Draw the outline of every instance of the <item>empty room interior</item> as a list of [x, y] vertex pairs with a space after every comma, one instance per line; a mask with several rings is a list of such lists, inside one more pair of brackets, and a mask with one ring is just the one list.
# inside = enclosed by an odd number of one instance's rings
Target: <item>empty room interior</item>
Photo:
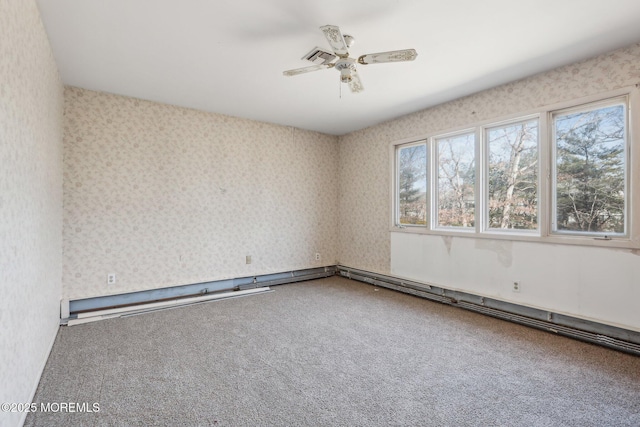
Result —
[[290, 0], [218, 2], [153, 0], [0, 0], [0, 321], [0, 426], [212, 425], [639, 426], [640, 419], [640, 4], [637, 0], [437, 1]]

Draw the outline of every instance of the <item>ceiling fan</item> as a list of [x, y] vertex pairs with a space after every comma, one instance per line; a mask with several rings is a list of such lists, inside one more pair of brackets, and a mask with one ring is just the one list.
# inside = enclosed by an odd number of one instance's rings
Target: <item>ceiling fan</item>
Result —
[[348, 50], [353, 44], [355, 40], [351, 35], [343, 35], [339, 27], [331, 24], [320, 27], [333, 51], [333, 53], [317, 47], [313, 49], [301, 59], [311, 61], [317, 65], [289, 70], [282, 72], [286, 76], [292, 76], [323, 69], [334, 68], [340, 72], [340, 82], [348, 84], [351, 91], [355, 93], [365, 90], [362, 84], [356, 68], [357, 64], [365, 65], [369, 64], [404, 61], [412, 61], [417, 57], [417, 53], [415, 49], [408, 49], [376, 53], [366, 54], [361, 56], [356, 59], [350, 58]]

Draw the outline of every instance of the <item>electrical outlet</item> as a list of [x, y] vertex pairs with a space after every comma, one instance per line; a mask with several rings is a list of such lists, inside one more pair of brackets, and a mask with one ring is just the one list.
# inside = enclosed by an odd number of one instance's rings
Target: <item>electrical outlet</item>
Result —
[[521, 291], [521, 283], [517, 281], [514, 281], [513, 284], [512, 291], [518, 293]]
[[318, 252], [316, 253], [315, 254], [315, 259], [316, 261], [320, 261], [321, 257], [320, 258], [320, 253]]
[[246, 264], [251, 264], [252, 260], [251, 256], [249, 255], [247, 255], [246, 258]]
[[109, 273], [107, 276], [107, 284], [110, 285], [114, 285], [116, 282], [116, 274], [114, 273]]

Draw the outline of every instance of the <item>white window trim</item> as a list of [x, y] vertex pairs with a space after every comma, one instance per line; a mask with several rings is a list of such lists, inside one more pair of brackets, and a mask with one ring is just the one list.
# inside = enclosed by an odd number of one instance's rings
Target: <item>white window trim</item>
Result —
[[474, 234], [478, 232], [477, 210], [478, 204], [478, 192], [477, 185], [474, 191], [474, 212], [476, 212], [474, 227], [467, 228], [451, 226], [443, 226], [439, 225], [438, 213], [439, 179], [439, 154], [437, 141], [443, 139], [470, 134], [474, 134], [474, 158], [476, 162], [476, 168], [475, 172], [476, 178], [476, 184], [479, 180], [478, 171], [479, 173], [478, 157], [479, 137], [477, 129], [473, 127], [453, 132], [432, 136], [429, 140], [433, 160], [428, 163], [428, 169], [431, 165], [431, 185], [430, 185], [432, 197], [429, 199], [431, 204], [427, 207], [430, 214], [431, 222], [429, 223], [432, 230], [446, 231], [452, 233]]
[[[621, 95], [623, 96], [609, 98], [591, 103], [583, 104], [563, 109], [548, 112], [550, 138], [551, 168], [550, 181], [551, 189], [550, 212], [550, 220], [551, 226], [549, 230], [551, 235], [558, 236], [572, 236], [588, 238], [596, 238], [605, 239], [608, 237], [622, 239], [629, 239], [629, 203], [630, 199], [629, 164], [631, 160], [630, 155], [630, 133], [629, 124], [630, 120], [629, 95]], [[556, 227], [557, 217], [557, 197], [555, 197], [557, 190], [557, 148], [554, 143], [555, 137], [554, 116], [575, 112], [584, 112], [599, 108], [603, 108], [623, 104], [626, 122], [624, 142], [625, 150], [625, 161], [624, 166], [625, 180], [624, 184], [625, 198], [624, 202], [626, 207], [625, 214], [624, 223], [625, 233], [610, 233], [582, 232], [558, 230]]]
[[[392, 192], [394, 199], [392, 210], [392, 216], [394, 223], [399, 228], [403, 228], [407, 227], [414, 228], [424, 228], [424, 225], [412, 224], [400, 224], [400, 208], [399, 210], [400, 200], [399, 182], [400, 160], [399, 153], [400, 149], [405, 148], [422, 145], [426, 146], [425, 147], [426, 152], [427, 170], [430, 160], [429, 144], [427, 140], [424, 139], [416, 141], [395, 145], [393, 151], [393, 165]], [[429, 224], [430, 218], [429, 204], [430, 184], [429, 182], [430, 178], [427, 174], [426, 197], [427, 202], [426, 213], [426, 223]]]
[[[640, 114], [636, 114], [636, 110], [640, 110], [640, 84], [632, 86], [549, 105], [523, 112], [516, 113], [490, 120], [485, 120], [461, 127], [444, 130], [393, 141], [389, 144], [390, 156], [391, 222], [389, 232], [395, 232], [480, 239], [503, 240], [627, 249], [640, 249]], [[537, 116], [539, 121], [539, 171], [538, 232], [485, 229], [484, 224], [484, 200], [480, 206], [478, 198], [484, 198], [486, 182], [483, 176], [477, 177], [476, 198], [476, 230], [463, 230], [443, 227], [433, 228], [434, 190], [435, 158], [434, 139], [476, 131], [476, 161], [480, 162], [476, 168], [476, 173], [485, 174], [484, 129], [510, 123], [515, 123]], [[627, 227], [628, 233], [625, 237], [617, 235], [608, 240], [588, 235], [569, 235], [552, 233], [552, 216], [556, 214], [552, 209], [552, 170], [553, 162], [551, 113], [601, 102], [610, 104], [616, 98], [621, 98], [627, 96], [627, 183]], [[427, 197], [429, 203], [427, 217], [427, 226], [397, 226], [396, 178], [396, 151], [398, 146], [427, 141], [428, 170]]]
[[[543, 130], [540, 113], [527, 116], [523, 116], [516, 119], [508, 120], [485, 125], [480, 127], [481, 135], [480, 145], [481, 145], [481, 160], [482, 177], [480, 181], [482, 192], [481, 196], [483, 205], [481, 211], [482, 219], [481, 228], [480, 233], [503, 235], [501, 234], [514, 235], [527, 235], [540, 237], [542, 228], [541, 222], [541, 204], [542, 170], [542, 162], [543, 152], [541, 146], [541, 142]], [[533, 230], [506, 230], [489, 227], [489, 212], [488, 208], [489, 202], [489, 166], [488, 162], [489, 154], [489, 144], [487, 140], [487, 134], [488, 130], [528, 122], [535, 120], [538, 122], [538, 139], [537, 144], [538, 156], [537, 177], [538, 175], [537, 198], [538, 202], [537, 209], [537, 228]]]

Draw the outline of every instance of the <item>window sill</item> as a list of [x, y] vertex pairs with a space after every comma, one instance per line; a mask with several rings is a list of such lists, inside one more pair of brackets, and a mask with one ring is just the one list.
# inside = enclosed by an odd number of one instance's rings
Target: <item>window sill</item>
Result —
[[388, 230], [391, 232], [424, 235], [478, 239], [530, 242], [533, 243], [570, 245], [609, 248], [627, 249], [636, 250], [640, 249], [640, 239], [619, 238], [613, 237], [609, 240], [606, 240], [601, 237], [568, 236], [549, 235], [543, 236], [538, 234], [524, 233], [517, 233], [505, 231], [486, 232], [478, 233], [467, 230], [458, 231], [437, 229], [433, 230], [429, 230], [423, 227], [401, 226], [403, 227], [393, 226]]

